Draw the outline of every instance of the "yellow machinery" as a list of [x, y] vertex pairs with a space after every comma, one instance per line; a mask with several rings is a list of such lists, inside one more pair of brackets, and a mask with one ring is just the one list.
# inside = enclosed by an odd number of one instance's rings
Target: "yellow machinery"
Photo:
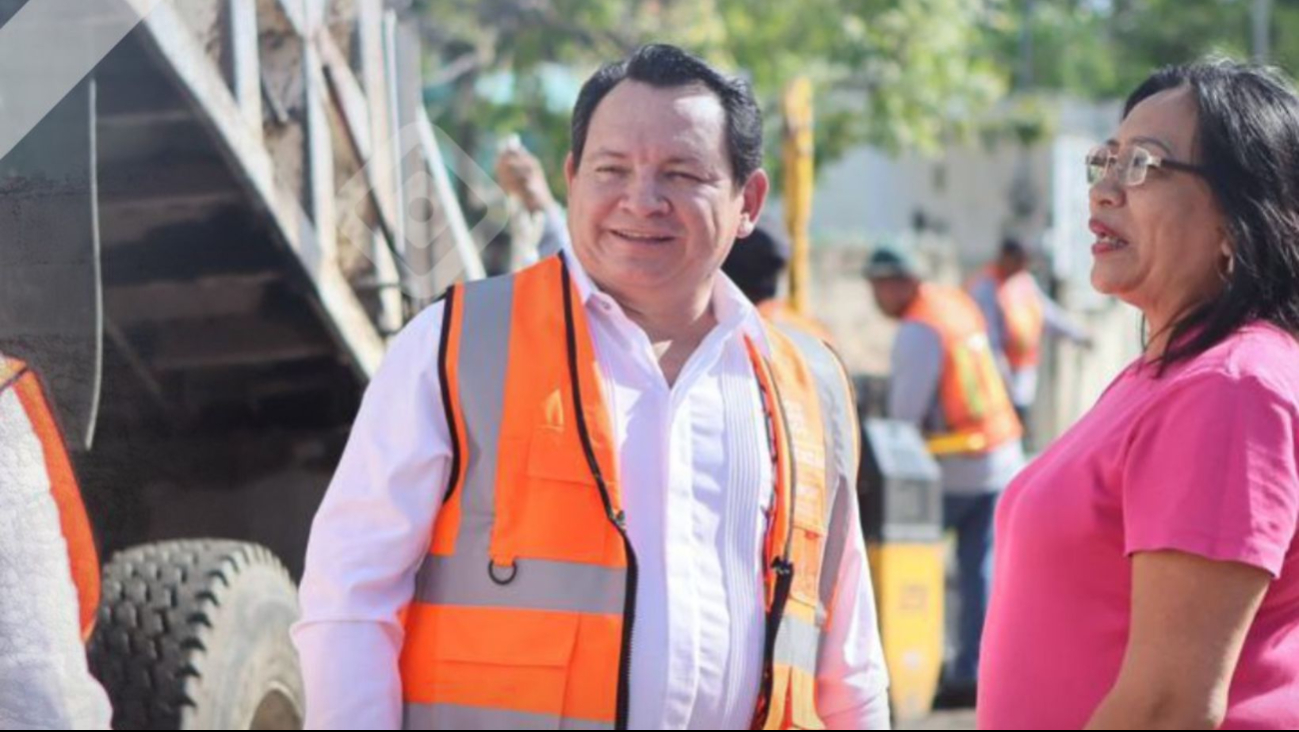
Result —
[[864, 421], [863, 457], [859, 483], [863, 524], [879, 614], [884, 651], [891, 678], [890, 695], [896, 722], [920, 720], [930, 713], [944, 658], [945, 547], [942, 526], [942, 489], [939, 469], [917, 428], [901, 422], [869, 418]]

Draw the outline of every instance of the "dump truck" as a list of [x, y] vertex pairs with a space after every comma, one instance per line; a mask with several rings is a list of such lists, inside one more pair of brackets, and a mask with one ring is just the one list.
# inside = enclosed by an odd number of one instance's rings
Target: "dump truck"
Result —
[[[103, 599], [88, 650], [91, 667], [112, 698], [115, 728], [291, 729], [303, 724], [303, 685], [287, 631], [297, 614], [296, 587], [311, 520], [342, 449], [365, 385], [378, 366], [388, 338], [456, 278], [482, 276], [476, 245], [504, 227], [487, 178], [465, 156], [453, 157], [423, 110], [418, 26], [410, 3], [379, 0], [0, 0], [0, 351], [27, 360], [49, 386], [103, 556]], [[486, 213], [471, 229], [456, 201], [456, 185], [483, 200]]]

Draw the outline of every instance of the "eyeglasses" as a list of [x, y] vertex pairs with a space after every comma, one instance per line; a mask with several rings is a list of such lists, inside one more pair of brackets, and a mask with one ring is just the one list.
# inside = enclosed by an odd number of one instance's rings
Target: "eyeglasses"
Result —
[[1152, 167], [1192, 173], [1203, 176], [1206, 172], [1199, 166], [1154, 155], [1144, 148], [1134, 145], [1123, 149], [1116, 153], [1106, 146], [1102, 145], [1094, 148], [1086, 155], [1087, 178], [1089, 185], [1094, 186], [1103, 180], [1108, 173], [1113, 169], [1121, 186], [1128, 188], [1139, 186], [1146, 181], [1148, 172]]

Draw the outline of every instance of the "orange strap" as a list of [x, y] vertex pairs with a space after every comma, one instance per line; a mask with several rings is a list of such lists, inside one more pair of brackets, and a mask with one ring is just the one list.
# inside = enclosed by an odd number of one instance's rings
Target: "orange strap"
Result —
[[46, 472], [49, 480], [51, 493], [58, 509], [62, 532], [68, 547], [72, 576], [79, 600], [79, 615], [83, 638], [88, 640], [93, 630], [100, 594], [100, 572], [98, 556], [89, 520], [64, 442], [39, 380], [33, 372], [11, 360], [8, 366], [17, 373], [12, 385], [42, 447]]
[[[775, 486], [764, 550], [765, 566], [769, 572], [780, 562], [788, 562], [792, 538], [794, 489], [795, 477], [787, 426], [780, 412], [779, 397], [773, 374], [752, 339], [745, 337], [745, 345], [759, 382], [773, 459]], [[767, 586], [767, 608], [771, 609], [777, 598], [779, 583], [770, 574]]]

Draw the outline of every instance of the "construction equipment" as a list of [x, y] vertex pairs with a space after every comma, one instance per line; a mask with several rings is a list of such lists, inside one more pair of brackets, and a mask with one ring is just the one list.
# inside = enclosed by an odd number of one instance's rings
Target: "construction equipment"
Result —
[[924, 719], [931, 710], [944, 659], [945, 542], [943, 533], [941, 473], [918, 429], [906, 423], [868, 417], [863, 420], [864, 439], [859, 488], [863, 523], [877, 601], [885, 659], [890, 673], [890, 694], [895, 720], [903, 722]]
[[[367, 380], [379, 365], [388, 337], [459, 276], [482, 276], [477, 244], [493, 237], [500, 214], [471, 231], [455, 201], [437, 137], [422, 108], [418, 37], [407, 16], [372, 0], [0, 0], [0, 341], [0, 350], [23, 359], [48, 376], [62, 431], [80, 449], [72, 456], [107, 567], [90, 663], [113, 699], [116, 727], [185, 729], [294, 728], [303, 722], [303, 689], [287, 631], [297, 612], [293, 577], [299, 574], [310, 521], [337, 461]], [[484, 173], [470, 187], [490, 184]]]

